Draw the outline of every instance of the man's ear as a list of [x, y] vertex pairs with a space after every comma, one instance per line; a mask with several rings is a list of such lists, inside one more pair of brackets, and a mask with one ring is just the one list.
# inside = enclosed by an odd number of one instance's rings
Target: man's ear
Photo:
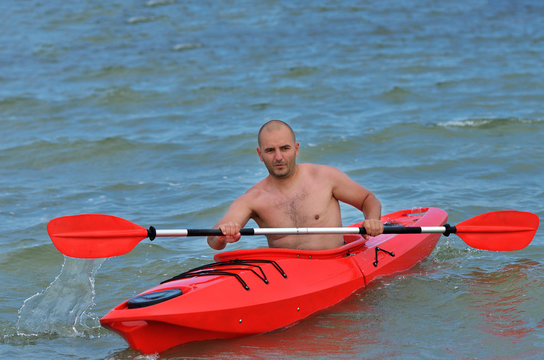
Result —
[[263, 160], [260, 147], [257, 147], [256, 149], [259, 157], [262, 162]]

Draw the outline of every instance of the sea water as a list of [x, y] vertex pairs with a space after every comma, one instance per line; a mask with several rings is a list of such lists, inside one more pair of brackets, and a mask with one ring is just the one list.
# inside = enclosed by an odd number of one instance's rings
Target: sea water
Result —
[[[169, 277], [212, 260], [215, 252], [200, 238], [145, 240], [128, 254], [105, 260], [67, 259], [51, 243], [45, 227], [53, 217], [83, 213], [103, 213], [119, 216], [148, 228], [211, 228], [235, 198], [268, 173], [256, 155], [256, 132], [265, 121], [279, 118], [292, 124], [301, 145], [298, 161], [333, 165], [378, 195], [385, 213], [411, 207], [434, 206], [447, 210], [452, 225], [490, 210], [525, 210], [543, 216], [544, 146], [543, 4], [538, 0], [384, 1], [102, 1], [1, 1], [0, 62], [0, 223], [4, 232], [0, 242], [0, 357], [4, 358], [139, 359], [119, 336], [100, 327], [99, 318], [115, 305]], [[162, 354], [160, 358], [275, 358], [538, 359], [544, 350], [544, 236], [540, 230], [528, 248], [514, 252], [488, 252], [470, 248], [455, 236], [442, 239], [433, 254], [410, 271], [383, 278], [339, 304], [288, 329], [242, 339], [189, 344]], [[266, 246], [264, 237], [244, 238], [229, 249], [242, 249]], [[343, 221], [345, 225], [361, 220], [361, 212], [343, 205]]]

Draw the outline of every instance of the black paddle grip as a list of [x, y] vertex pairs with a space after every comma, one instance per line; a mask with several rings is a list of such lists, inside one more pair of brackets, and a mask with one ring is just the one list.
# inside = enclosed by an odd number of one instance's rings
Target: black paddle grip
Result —
[[384, 226], [384, 230], [383, 233], [386, 234], [412, 234], [421, 233], [421, 227], [413, 227], [393, 226]]
[[[395, 226], [391, 226], [385, 225], [384, 227], [383, 234], [410, 234], [421, 233], [421, 228], [419, 227], [411, 227]], [[364, 235], [367, 233], [365, 228], [363, 227], [359, 227], [359, 234]]]
[[[187, 232], [188, 230], [187, 236], [224, 236], [220, 229], [188, 229]], [[240, 231], [241, 235], [254, 235], [254, 229], [250, 228], [241, 228]]]

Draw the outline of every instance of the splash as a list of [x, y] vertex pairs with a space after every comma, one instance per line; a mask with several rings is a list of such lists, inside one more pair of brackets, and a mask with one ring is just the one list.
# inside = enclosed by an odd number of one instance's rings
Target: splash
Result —
[[95, 291], [94, 285], [96, 273], [106, 259], [100, 259], [84, 260], [65, 257], [60, 273], [47, 288], [25, 300], [18, 313], [17, 328], [17, 334], [24, 336], [52, 335], [69, 336], [83, 336], [93, 329], [98, 327], [97, 323], [98, 319], [89, 312], [94, 305]]

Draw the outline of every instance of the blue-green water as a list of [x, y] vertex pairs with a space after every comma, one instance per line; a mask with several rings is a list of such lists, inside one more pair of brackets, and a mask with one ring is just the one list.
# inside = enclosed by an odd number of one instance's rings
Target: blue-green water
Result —
[[[299, 161], [334, 165], [377, 194], [387, 212], [419, 206], [436, 206], [447, 210], [452, 224], [490, 210], [517, 209], [544, 215], [544, 85], [544, 51], [543, 4], [539, 0], [445, 1], [202, 1], [152, 0], [147, 1], [1, 1], [0, 62], [0, 220], [4, 235], [0, 241], [0, 357], [5, 358], [127, 359], [139, 357], [119, 336], [100, 328], [98, 319], [119, 302], [185, 269], [211, 261], [214, 253], [203, 239], [163, 239], [152, 243], [144, 241], [128, 254], [103, 261], [66, 258], [53, 247], [45, 229], [49, 219], [79, 213], [106, 213], [160, 228], [210, 227], [221, 217], [232, 199], [267, 174], [255, 152], [257, 130], [264, 121], [279, 118], [293, 125], [301, 145]], [[284, 331], [236, 340], [189, 344], [164, 354], [160, 358], [259, 358], [538, 359], [544, 350], [544, 236], [540, 230], [528, 248], [508, 254], [471, 249], [456, 237], [443, 238], [432, 255], [411, 272], [382, 279], [345, 302]], [[231, 249], [265, 246], [265, 239], [251, 238], [233, 245]], [[360, 220], [358, 211], [343, 206], [344, 224]]]

